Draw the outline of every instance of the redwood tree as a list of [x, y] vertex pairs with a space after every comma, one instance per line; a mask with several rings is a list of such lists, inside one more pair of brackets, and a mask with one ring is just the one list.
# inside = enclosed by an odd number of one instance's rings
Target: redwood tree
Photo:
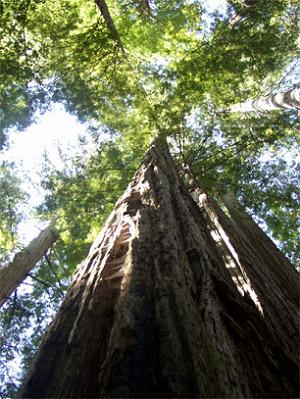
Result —
[[[127, 397], [295, 397], [298, 392], [298, 373], [295, 357], [281, 341], [285, 332], [275, 334], [267, 317], [269, 304], [261, 299], [261, 292], [254, 293], [260, 301], [261, 309], [245, 291], [242, 296], [233, 278], [231, 264], [224, 255], [224, 236], [220, 235], [219, 242], [212, 236], [213, 216], [198, 206], [179, 177], [164, 138], [157, 138], [150, 147], [126, 191], [117, 203], [101, 233], [93, 245], [87, 258], [78, 269], [61, 308], [43, 340], [33, 365], [18, 395], [25, 398], [44, 397], [62, 398]], [[297, 273], [290, 270], [286, 273], [283, 264], [276, 264], [276, 273], [263, 255], [258, 266], [265, 269], [260, 275], [255, 263], [257, 252], [263, 251], [251, 241], [242, 248], [237, 239], [237, 254], [246, 251], [249, 283], [254, 291], [264, 286], [269, 294], [268, 284], [273, 288], [280, 304], [287, 296], [286, 284], [295, 293]], [[297, 310], [297, 299], [291, 294], [287, 301]], [[296, 348], [298, 335], [290, 335], [288, 331], [285, 338], [293, 341]], [[236, 236], [243, 235], [244, 225], [235, 229]], [[273, 274], [278, 275], [278, 283], [274, 281]]]
[[275, 94], [264, 97], [260, 97], [253, 100], [249, 100], [245, 102], [232, 105], [229, 109], [230, 112], [260, 112], [276, 110], [292, 109], [296, 110], [300, 110], [300, 88], [294, 88], [288, 90], [284, 92], [279, 92]]
[[2, 269], [0, 271], [0, 307], [2, 306], [12, 293], [24, 280], [37, 263], [41, 260], [43, 256], [47, 254], [48, 251], [59, 237], [58, 232], [52, 223], [43, 230], [30, 242], [26, 248], [16, 254], [10, 263]]

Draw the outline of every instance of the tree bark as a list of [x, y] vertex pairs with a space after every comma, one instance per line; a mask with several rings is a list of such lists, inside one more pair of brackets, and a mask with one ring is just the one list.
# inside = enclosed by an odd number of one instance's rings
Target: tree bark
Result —
[[206, 220], [209, 229], [214, 240], [222, 255], [225, 264], [232, 278], [241, 294], [249, 296], [263, 316], [271, 331], [287, 354], [297, 362], [299, 358], [299, 274], [283, 254], [278, 249], [269, 237], [263, 232], [246, 212], [232, 193], [226, 194], [224, 201], [232, 219], [227, 216], [217, 203], [206, 194], [204, 190], [195, 179], [188, 166], [185, 165], [184, 170], [185, 178], [194, 199], [200, 207]]
[[244, 113], [249, 112], [260, 112], [276, 110], [289, 109], [300, 110], [300, 88], [295, 88], [286, 91], [264, 97], [258, 98], [253, 100], [249, 100], [243, 103], [235, 104], [229, 107], [229, 112], [240, 112]]
[[283, 254], [278, 249], [269, 237], [263, 232], [246, 212], [232, 193], [226, 194], [224, 201], [233, 219], [229, 219], [214, 199], [209, 198], [201, 186], [195, 180], [189, 169], [185, 169], [190, 182], [194, 180], [192, 190], [193, 197], [202, 210], [212, 236], [222, 255], [224, 262], [230, 273], [232, 278], [241, 294], [249, 296], [266, 321], [272, 334], [279, 341], [282, 348], [287, 354], [297, 362], [299, 358], [299, 274]]
[[101, 233], [93, 245], [87, 258], [79, 268], [58, 314], [46, 334], [33, 365], [23, 384], [19, 397], [29, 398], [160, 397], [240, 397], [292, 397], [298, 394], [297, 366], [279, 345], [259, 311], [248, 297], [240, 295], [225, 264], [220, 250], [211, 236], [205, 219], [178, 176], [166, 143], [162, 138], [157, 138], [152, 144], [127, 190], [117, 203]]
[[[247, 213], [232, 193], [228, 193], [224, 198], [225, 204], [232, 218], [231, 228], [227, 230], [242, 261], [264, 310], [264, 316], [271, 329], [286, 350], [297, 362], [299, 358], [299, 274], [284, 255], [280, 252], [273, 242], [259, 227]], [[251, 252], [246, 249], [251, 248]]]
[[7, 266], [0, 270], [0, 307], [2, 306], [12, 293], [27, 276], [29, 272], [33, 269], [37, 262], [46, 254], [49, 249], [58, 238], [58, 233], [52, 224], [46, 228], [34, 239], [33, 239], [25, 249], [15, 255], [13, 259]]
[[151, 9], [150, 5], [149, 0], [138, 0], [138, 2], [140, 6], [140, 11], [142, 15], [147, 17], [151, 16]]
[[240, 12], [235, 14], [234, 16], [230, 18], [229, 23], [229, 24], [232, 28], [234, 27], [246, 19], [249, 12], [249, 9], [259, 1], [257, 0], [247, 0], [243, 1], [244, 8], [243, 6], [243, 8]]
[[100, 11], [101, 14], [110, 32], [111, 36], [111, 37], [116, 44], [118, 48], [122, 51], [123, 54], [125, 54], [125, 50], [116, 27], [112, 18], [108, 7], [105, 1], [106, 0], [95, 0], [95, 2]]

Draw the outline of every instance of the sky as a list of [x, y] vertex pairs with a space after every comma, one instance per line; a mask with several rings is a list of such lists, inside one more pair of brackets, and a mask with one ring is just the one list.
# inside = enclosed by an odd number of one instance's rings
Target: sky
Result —
[[77, 121], [75, 116], [71, 115], [66, 112], [61, 104], [55, 104], [52, 110], [37, 118], [37, 122], [33, 124], [23, 132], [13, 130], [9, 135], [10, 142], [9, 149], [6, 153], [6, 158], [17, 162], [20, 166], [22, 165], [25, 171], [29, 172], [34, 182], [38, 181], [38, 166], [41, 162], [46, 151], [51, 161], [58, 167], [62, 167], [59, 155], [58, 146], [63, 147], [76, 142], [78, 136], [86, 134], [86, 130], [85, 126]]
[[213, 12], [216, 10], [221, 11], [219, 12], [224, 12], [225, 10], [226, 4], [227, 4], [226, 0], [207, 0], [205, 5], [207, 12]]

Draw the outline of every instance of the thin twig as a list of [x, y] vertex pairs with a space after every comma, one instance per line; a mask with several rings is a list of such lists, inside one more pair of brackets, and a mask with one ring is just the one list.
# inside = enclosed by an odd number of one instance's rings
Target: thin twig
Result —
[[46, 255], [45, 254], [45, 258], [48, 265], [51, 271], [55, 277], [59, 286], [61, 294], [62, 294], [63, 297], [64, 295], [64, 290], [62, 286], [59, 278], [56, 272], [53, 267], [51, 262], [48, 256]]
[[51, 285], [48, 283], [36, 277], [31, 273], [28, 273], [29, 276], [34, 280], [45, 286], [47, 288], [51, 288]]

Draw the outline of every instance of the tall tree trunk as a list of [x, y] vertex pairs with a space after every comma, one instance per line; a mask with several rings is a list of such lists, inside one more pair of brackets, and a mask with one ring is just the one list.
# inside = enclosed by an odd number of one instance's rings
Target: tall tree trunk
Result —
[[282, 348], [287, 354], [297, 362], [299, 358], [299, 274], [266, 234], [262, 231], [246, 212], [232, 193], [226, 194], [224, 201], [233, 219], [229, 219], [214, 199], [209, 198], [203, 189], [194, 178], [189, 168], [185, 166], [185, 179], [189, 181], [190, 189], [194, 199], [199, 205], [202, 210], [212, 236], [221, 253], [228, 270], [239, 291], [244, 295], [248, 295], [263, 316], [273, 335], [279, 341]]
[[111, 36], [111, 37], [116, 44], [118, 48], [122, 51], [123, 54], [125, 54], [125, 50], [121, 40], [118, 32], [116, 28], [108, 7], [105, 1], [106, 0], [95, 0], [95, 2], [100, 11], [101, 14], [110, 32]]
[[159, 137], [152, 144], [127, 190], [117, 203], [101, 233], [93, 245], [87, 258], [78, 269], [61, 308], [43, 340], [34, 363], [18, 395], [25, 398], [158, 397], [292, 397], [298, 394], [298, 380], [297, 367], [293, 359], [289, 357], [271, 332], [263, 317], [248, 296], [239, 294], [224, 261], [221, 252], [211, 237], [205, 218], [179, 178], [165, 141]]
[[15, 255], [12, 261], [7, 266], [0, 270], [0, 308], [12, 293], [26, 277], [40, 259], [46, 254], [49, 249], [58, 238], [58, 233], [52, 224], [42, 231], [41, 231], [37, 237], [31, 241], [25, 249]]
[[[231, 228], [227, 230], [233, 241], [236, 249], [247, 272], [264, 310], [265, 319], [269, 324], [282, 345], [297, 362], [299, 358], [299, 274], [296, 270], [278, 249], [273, 242], [259, 227], [247, 213], [232, 193], [228, 193], [224, 198], [225, 204], [232, 218]], [[246, 251], [247, 248], [253, 248], [252, 253]]]
[[231, 112], [244, 112], [242, 113], [251, 112], [258, 112], [277, 110], [287, 109], [291, 109], [300, 110], [300, 88], [295, 88], [289, 90], [264, 97], [258, 98], [253, 100], [249, 100], [243, 103], [235, 104], [229, 107], [228, 111]]

